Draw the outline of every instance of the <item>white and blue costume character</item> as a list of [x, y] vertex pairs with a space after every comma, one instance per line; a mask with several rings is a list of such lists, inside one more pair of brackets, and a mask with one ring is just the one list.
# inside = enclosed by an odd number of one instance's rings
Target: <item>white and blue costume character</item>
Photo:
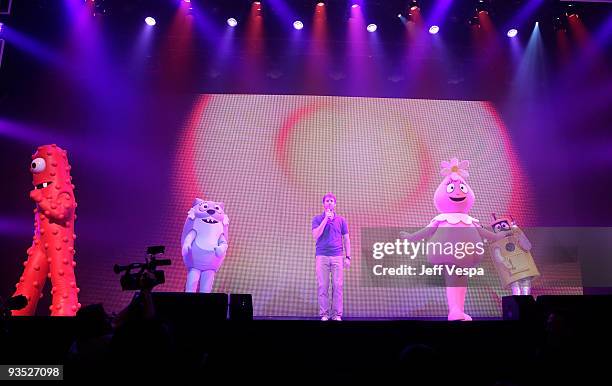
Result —
[[219, 270], [226, 255], [228, 247], [228, 232], [229, 220], [224, 211], [224, 204], [220, 202], [206, 201], [196, 198], [188, 214], [181, 237], [182, 254], [183, 260], [188, 271], [185, 292], [195, 292], [208, 293], [212, 292], [215, 273]]

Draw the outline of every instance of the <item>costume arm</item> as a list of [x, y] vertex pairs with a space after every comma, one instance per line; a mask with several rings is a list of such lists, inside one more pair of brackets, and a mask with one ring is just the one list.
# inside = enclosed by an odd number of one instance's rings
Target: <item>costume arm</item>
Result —
[[43, 198], [41, 190], [31, 191], [30, 196], [37, 204], [39, 211], [50, 219], [58, 221], [65, 220], [71, 217], [75, 207], [76, 206], [72, 195], [67, 192], [63, 192], [58, 195], [56, 199], [48, 200]]
[[485, 239], [491, 242], [494, 242], [502, 239], [506, 236], [501, 232], [499, 233], [495, 233], [481, 226], [476, 226], [479, 234], [482, 239], [485, 240]]
[[229, 217], [226, 215], [224, 215], [223, 223], [224, 229], [224, 233], [226, 241], [229, 240]]
[[404, 231], [400, 231], [400, 237], [409, 241], [413, 242], [430, 239], [436, 231], [438, 226], [438, 221], [432, 221], [428, 226], [421, 229], [411, 234], [411, 233]]
[[228, 248], [228, 244], [226, 238], [224, 234], [221, 234], [221, 235], [218, 241], [218, 246], [214, 248], [216, 253], [219, 249], [221, 253], [219, 255], [224, 257]]
[[192, 244], [195, 239], [196, 235], [196, 231], [192, 229], [187, 234], [183, 242], [182, 247], [182, 256], [185, 257], [187, 256], [191, 248]]

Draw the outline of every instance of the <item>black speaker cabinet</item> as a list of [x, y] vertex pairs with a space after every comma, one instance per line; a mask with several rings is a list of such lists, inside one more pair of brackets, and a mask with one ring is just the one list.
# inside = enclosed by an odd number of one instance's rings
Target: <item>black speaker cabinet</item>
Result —
[[526, 320], [533, 321], [537, 316], [536, 300], [531, 296], [521, 295], [523, 296], [512, 295], [514, 296], [505, 296], [502, 298], [503, 320]]
[[163, 320], [183, 324], [193, 324], [223, 321], [227, 319], [228, 302], [228, 298], [227, 294], [221, 293], [190, 293], [168, 292], [153, 292], [152, 296], [157, 315]]
[[559, 314], [585, 321], [590, 320], [608, 319], [607, 315], [612, 309], [612, 295], [543, 295], [538, 297], [537, 302], [538, 307], [544, 315]]

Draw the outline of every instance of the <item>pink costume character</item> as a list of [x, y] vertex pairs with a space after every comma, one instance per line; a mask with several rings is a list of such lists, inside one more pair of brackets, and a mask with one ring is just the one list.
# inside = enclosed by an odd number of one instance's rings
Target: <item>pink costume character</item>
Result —
[[[402, 232], [400, 236], [413, 242], [422, 241], [428, 241], [434, 243], [483, 243], [483, 238], [492, 239], [496, 238], [492, 232], [486, 230], [479, 225], [479, 221], [468, 214], [474, 203], [475, 196], [473, 191], [464, 179], [469, 175], [466, 169], [470, 165], [467, 160], [459, 162], [455, 157], [449, 162], [441, 162], [441, 173], [444, 177], [434, 194], [434, 203], [440, 214], [435, 217], [426, 228], [412, 234]], [[471, 317], [463, 311], [467, 289], [467, 276], [455, 275], [448, 274], [447, 268], [456, 267], [464, 268], [473, 267], [481, 261], [483, 254], [473, 253], [460, 258], [453, 255], [443, 254], [441, 250], [437, 255], [434, 247], [434, 252], [427, 255], [430, 263], [444, 265], [448, 311], [448, 320], [459, 320], [470, 321]]]

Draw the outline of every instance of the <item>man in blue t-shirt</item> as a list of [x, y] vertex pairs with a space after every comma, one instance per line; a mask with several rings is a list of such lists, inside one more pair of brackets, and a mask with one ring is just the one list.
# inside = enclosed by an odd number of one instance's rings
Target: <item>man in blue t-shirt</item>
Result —
[[[343, 268], [349, 268], [351, 259], [349, 234], [346, 220], [335, 213], [336, 197], [331, 193], [327, 193], [323, 198], [324, 213], [314, 217], [312, 221], [312, 233], [316, 243], [316, 272], [318, 288], [319, 315], [322, 321], [328, 321], [330, 316], [329, 303], [329, 293], [330, 273], [332, 284], [332, 305], [331, 316], [333, 321], [341, 321], [343, 309]], [[346, 254], [343, 256], [343, 241]]]

